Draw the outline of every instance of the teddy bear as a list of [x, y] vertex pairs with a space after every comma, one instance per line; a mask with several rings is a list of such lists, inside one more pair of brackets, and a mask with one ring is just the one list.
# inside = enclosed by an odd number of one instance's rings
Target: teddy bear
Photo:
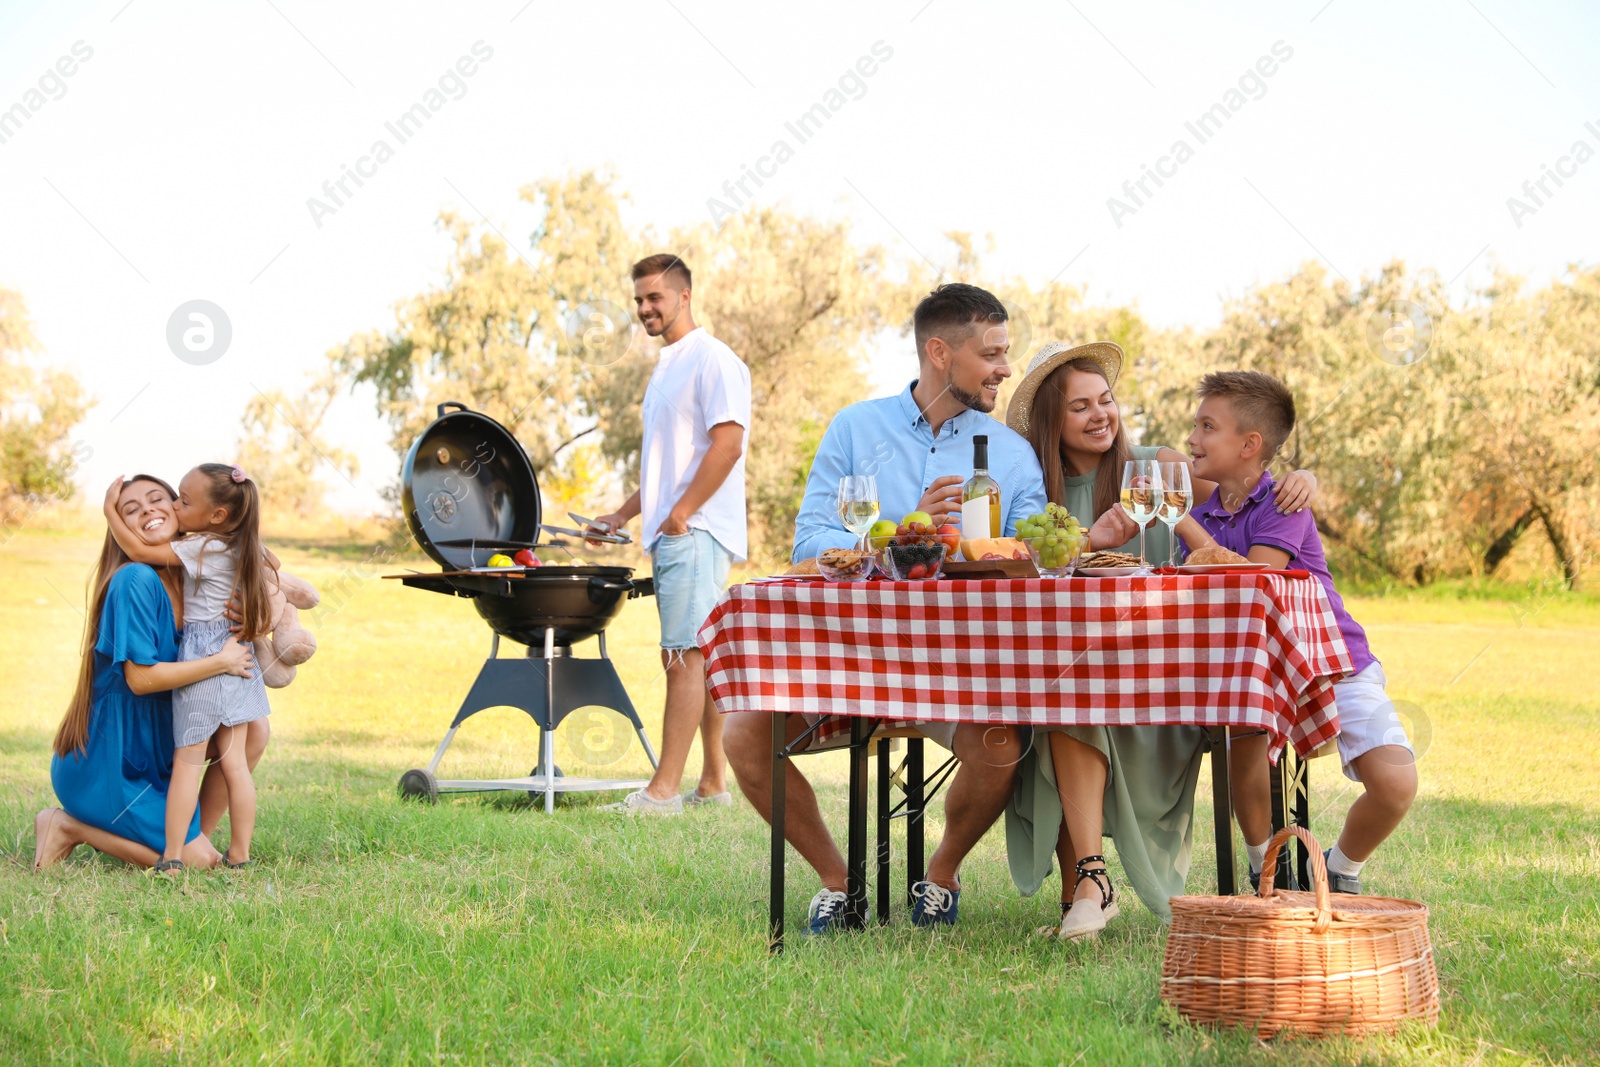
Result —
[[272, 624], [270, 636], [257, 642], [257, 656], [266, 686], [273, 688], [284, 688], [295, 678], [297, 666], [310, 659], [317, 647], [316, 638], [300, 625], [299, 610], [309, 610], [319, 603], [320, 595], [312, 584], [283, 570], [278, 570], [276, 583], [269, 582], [269, 598]]

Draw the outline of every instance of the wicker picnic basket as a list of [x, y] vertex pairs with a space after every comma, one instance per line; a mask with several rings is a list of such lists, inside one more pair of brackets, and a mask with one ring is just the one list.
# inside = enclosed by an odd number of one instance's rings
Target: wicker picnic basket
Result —
[[1438, 981], [1423, 903], [1375, 896], [1342, 896], [1332, 905], [1322, 851], [1308, 830], [1291, 826], [1273, 835], [1261, 870], [1274, 872], [1279, 851], [1293, 834], [1306, 843], [1312, 859], [1315, 893], [1277, 891], [1267, 875], [1257, 896], [1178, 896], [1171, 899], [1172, 921], [1162, 973], [1160, 995], [1192, 1022], [1251, 1026], [1263, 1039], [1284, 1030], [1313, 1035], [1357, 1035], [1394, 1030], [1404, 1021], [1436, 1022], [1439, 1010]]

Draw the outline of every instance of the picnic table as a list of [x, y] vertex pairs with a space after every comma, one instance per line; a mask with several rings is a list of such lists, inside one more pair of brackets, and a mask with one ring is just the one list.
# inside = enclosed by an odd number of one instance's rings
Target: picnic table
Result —
[[[1225, 753], [1228, 733], [1266, 730], [1280, 774], [1274, 776], [1275, 821], [1310, 820], [1305, 758], [1339, 733], [1332, 686], [1353, 666], [1321, 584], [1303, 570], [1089, 578], [837, 583], [809, 580], [747, 582], [727, 589], [698, 634], [711, 694], [721, 712], [760, 712], [772, 715], [773, 782], [771, 848], [770, 945], [781, 952], [784, 930], [784, 759], [849, 741], [848, 894], [852, 914], [866, 913], [867, 747], [878, 745], [878, 902], [880, 923], [888, 919], [888, 820], [898, 812], [908, 819], [909, 883], [921, 877], [921, 810], [929, 798], [923, 789], [921, 741], [911, 740], [899, 772], [890, 772], [886, 732], [933, 722], [974, 722], [1029, 727], [1060, 725], [1195, 725], [1211, 730], [1219, 893], [1234, 892], [1232, 820]], [[906, 798], [897, 810], [888, 808], [890, 777], [905, 777]], [[794, 743], [787, 740], [787, 716], [806, 715], [811, 726]]]

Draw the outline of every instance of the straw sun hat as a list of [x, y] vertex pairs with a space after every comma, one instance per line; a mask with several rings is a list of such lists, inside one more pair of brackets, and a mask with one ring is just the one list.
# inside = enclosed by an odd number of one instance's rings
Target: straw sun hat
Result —
[[1124, 353], [1117, 344], [1110, 342], [1094, 342], [1076, 346], [1057, 341], [1045, 345], [1032, 357], [1024, 378], [1014, 393], [1007, 408], [1006, 424], [1020, 434], [1027, 434], [1033, 400], [1038, 389], [1045, 379], [1062, 364], [1079, 359], [1086, 359], [1098, 364], [1105, 373], [1108, 386], [1114, 386], [1120, 374], [1124, 360]]

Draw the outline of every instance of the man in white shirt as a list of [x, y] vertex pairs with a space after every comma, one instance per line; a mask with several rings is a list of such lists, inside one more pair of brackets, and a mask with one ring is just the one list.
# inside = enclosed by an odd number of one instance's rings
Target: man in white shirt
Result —
[[[682, 814], [685, 804], [731, 806], [731, 794], [726, 790], [721, 717], [707, 691], [703, 658], [695, 637], [722, 591], [731, 563], [747, 558], [744, 445], [750, 422], [751, 380], [747, 366], [726, 346], [694, 323], [691, 306], [691, 271], [677, 256], [659, 253], [633, 266], [637, 314], [646, 333], [665, 342], [643, 400], [639, 487], [617, 511], [597, 517], [595, 525], [614, 531], [642, 514], [642, 544], [651, 553], [667, 688], [659, 766], [648, 784], [610, 808], [638, 814]], [[703, 760], [698, 788], [680, 796], [681, 780], [697, 726], [702, 738]]]

